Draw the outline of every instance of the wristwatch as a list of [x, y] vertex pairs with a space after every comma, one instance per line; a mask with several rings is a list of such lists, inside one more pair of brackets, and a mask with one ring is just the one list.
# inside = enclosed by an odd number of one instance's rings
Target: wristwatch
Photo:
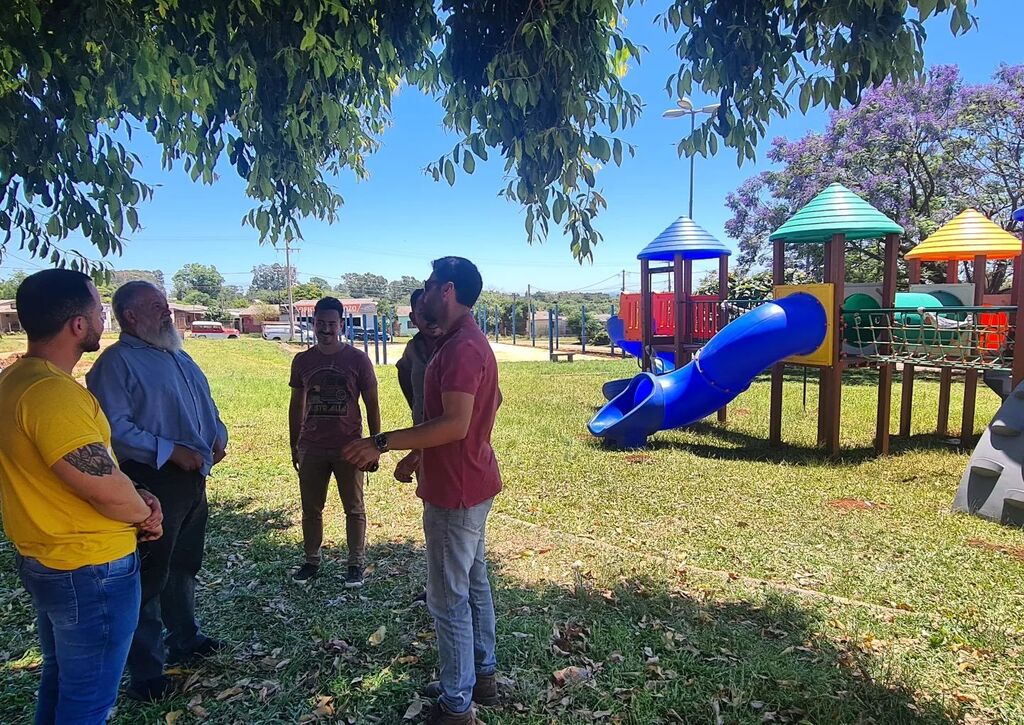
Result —
[[381, 433], [373, 436], [373, 441], [380, 453], [385, 453], [389, 451], [388, 441], [388, 437], [386, 433]]

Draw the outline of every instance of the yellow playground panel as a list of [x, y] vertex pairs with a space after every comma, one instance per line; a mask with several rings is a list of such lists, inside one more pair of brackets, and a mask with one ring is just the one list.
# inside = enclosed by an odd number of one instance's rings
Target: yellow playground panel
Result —
[[773, 299], [778, 300], [790, 295], [798, 293], [808, 294], [816, 298], [824, 308], [826, 316], [826, 334], [820, 346], [810, 354], [792, 356], [785, 359], [784, 363], [820, 366], [825, 367], [835, 365], [837, 361], [834, 356], [835, 315], [834, 310], [835, 285], [831, 283], [817, 283], [815, 284], [785, 285], [776, 285], [773, 289]]

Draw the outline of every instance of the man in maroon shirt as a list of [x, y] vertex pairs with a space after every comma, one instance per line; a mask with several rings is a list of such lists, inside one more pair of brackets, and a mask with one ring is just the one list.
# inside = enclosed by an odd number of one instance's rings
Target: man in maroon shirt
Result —
[[427, 606], [435, 620], [440, 664], [440, 682], [428, 685], [428, 693], [439, 697], [426, 722], [448, 725], [478, 723], [472, 704], [496, 705], [495, 617], [485, 557], [485, 526], [494, 496], [502, 489], [501, 478], [490, 438], [501, 397], [494, 354], [470, 312], [483, 287], [479, 271], [468, 259], [448, 257], [433, 261], [433, 272], [425, 284], [422, 306], [426, 322], [436, 324], [444, 332], [425, 374], [423, 424], [353, 442], [344, 447], [343, 456], [362, 470], [369, 468], [388, 450], [412, 450], [396, 467], [395, 478], [408, 482], [417, 471], [417, 493], [424, 505], [423, 521], [427, 558]]
[[372, 363], [363, 351], [340, 342], [343, 307], [338, 299], [326, 297], [318, 301], [314, 309], [314, 323], [318, 344], [293, 358], [289, 385], [293, 389], [289, 411], [289, 425], [293, 464], [298, 473], [302, 506], [302, 522], [305, 562], [292, 577], [300, 582], [316, 577], [319, 570], [323, 532], [323, 511], [332, 472], [337, 482], [346, 516], [348, 563], [345, 587], [360, 587], [364, 577], [366, 518], [363, 497], [363, 472], [341, 457], [342, 445], [362, 437], [362, 422], [359, 403], [361, 397], [366, 407], [370, 435], [380, 433], [380, 418], [377, 383]]

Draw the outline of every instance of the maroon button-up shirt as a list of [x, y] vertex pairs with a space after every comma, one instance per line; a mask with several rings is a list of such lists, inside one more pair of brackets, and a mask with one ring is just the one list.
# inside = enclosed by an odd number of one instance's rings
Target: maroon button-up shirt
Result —
[[496, 495], [502, 488], [501, 476], [490, 439], [497, 411], [501, 403], [501, 394], [498, 384], [496, 359], [484, 334], [470, 314], [458, 319], [452, 329], [439, 339], [437, 349], [425, 372], [424, 391], [424, 420], [429, 421], [443, 414], [442, 394], [451, 392], [466, 393], [474, 396], [472, 419], [466, 437], [462, 440], [423, 450], [418, 479], [417, 496], [438, 507], [454, 509], [472, 507]]

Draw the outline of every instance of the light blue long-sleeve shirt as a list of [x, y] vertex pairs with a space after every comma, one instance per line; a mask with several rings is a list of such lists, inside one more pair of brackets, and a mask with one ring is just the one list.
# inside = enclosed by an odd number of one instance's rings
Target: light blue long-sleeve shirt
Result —
[[102, 353], [86, 376], [87, 388], [96, 396], [111, 425], [113, 450], [119, 460], [131, 460], [159, 469], [168, 461], [176, 443], [201, 453], [204, 463], [200, 473], [208, 475], [213, 464], [214, 447], [226, 447], [228, 435], [212, 397], [207, 377], [185, 351], [170, 352], [154, 347], [134, 336], [122, 332], [119, 341]]

